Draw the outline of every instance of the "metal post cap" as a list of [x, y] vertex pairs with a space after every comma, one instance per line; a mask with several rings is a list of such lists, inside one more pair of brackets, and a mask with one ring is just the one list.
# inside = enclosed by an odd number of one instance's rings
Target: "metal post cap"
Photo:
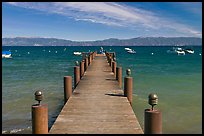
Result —
[[43, 98], [43, 94], [42, 91], [39, 90], [35, 92], [35, 100], [37, 100], [40, 104], [40, 100], [41, 102]]
[[131, 75], [131, 71], [132, 70], [128, 69], [126, 71], [127, 76], [130, 76]]
[[157, 105], [158, 103], [158, 96], [155, 94], [151, 93], [150, 95], [149, 93], [148, 99], [149, 97], [148, 102], [152, 107], [153, 110], [153, 106]]
[[77, 61], [75, 61], [75, 65], [78, 66], [79, 66], [79, 62]]

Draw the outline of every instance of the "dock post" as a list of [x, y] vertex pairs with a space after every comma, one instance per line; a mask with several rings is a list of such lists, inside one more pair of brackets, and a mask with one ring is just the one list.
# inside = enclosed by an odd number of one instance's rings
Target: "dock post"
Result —
[[93, 55], [93, 59], [95, 59], [95, 57], [96, 51], [94, 51]]
[[107, 61], [109, 64], [110, 66], [110, 57], [108, 53], [107, 54]]
[[111, 66], [113, 67], [111, 67], [113, 74], [114, 72], [114, 61], [112, 61], [112, 65]]
[[126, 72], [127, 75], [124, 79], [124, 96], [128, 98], [127, 99], [129, 100], [131, 107], [132, 105], [132, 87], [133, 89], [132, 85], [133, 79], [134, 78], [130, 77], [131, 72], [130, 69], [127, 69]]
[[114, 60], [115, 62], [116, 58], [116, 55], [114, 51], [112, 54], [113, 61]]
[[114, 61], [113, 69], [114, 77], [116, 77], [116, 71], [117, 63], [118, 62]]
[[86, 57], [85, 60], [85, 67], [86, 65], [85, 70], [87, 70], [89, 64], [88, 63], [88, 57]]
[[89, 59], [89, 66], [92, 62], [92, 56], [90, 52]]
[[80, 70], [79, 66], [75, 66], [74, 69], [74, 87], [75, 89], [78, 84], [80, 80]]
[[38, 104], [36, 104], [32, 105], [32, 134], [48, 134], [48, 108], [47, 104], [40, 104], [40, 102], [42, 99], [43, 95], [41, 91], [36, 91], [35, 94], [35, 100], [39, 101], [38, 102]]
[[118, 82], [118, 73], [119, 67], [116, 67], [116, 79]]
[[117, 67], [116, 70], [116, 80], [118, 80], [119, 86], [121, 89], [122, 87], [122, 67]]
[[86, 57], [86, 56], [85, 52], [82, 52], [82, 59], [83, 61]]
[[111, 66], [112, 60], [111, 56], [108, 52], [108, 60], [109, 66]]
[[93, 52], [91, 52], [91, 62], [92, 64], [93, 56]]
[[84, 74], [84, 61], [83, 59], [80, 63], [80, 77], [81, 79]]
[[72, 77], [70, 76], [64, 76], [64, 105], [66, 103], [69, 98], [72, 94]]
[[145, 109], [144, 114], [145, 114], [144, 119], [144, 133], [147, 134], [162, 134], [162, 115], [161, 111], [154, 109], [153, 106], [157, 105], [158, 103], [158, 98], [156, 94], [150, 94], [149, 97], [149, 104], [152, 105], [152, 108], [150, 109]]
[[113, 61], [111, 57], [110, 58], [110, 62], [109, 60], [110, 64], [109, 62], [111, 69], [112, 67], [112, 61]]
[[89, 66], [91, 62], [90, 61], [90, 54], [89, 52], [88, 59], [88, 64]]

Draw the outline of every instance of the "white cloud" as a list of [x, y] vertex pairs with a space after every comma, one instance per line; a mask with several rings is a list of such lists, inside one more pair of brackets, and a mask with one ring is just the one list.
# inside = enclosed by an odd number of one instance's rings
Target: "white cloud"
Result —
[[8, 4], [25, 8], [33, 9], [50, 13], [60, 14], [61, 15], [73, 18], [78, 21], [81, 20], [90, 22], [95, 23], [99, 23], [111, 26], [126, 27], [137, 29], [138, 28], [144, 28], [144, 30], [153, 31], [162, 31], [173, 30], [181, 34], [190, 36], [202, 36], [201, 32], [194, 29], [184, 24], [180, 24], [176, 22], [166, 18], [157, 16], [155, 13], [145, 10], [133, 7], [128, 6], [120, 3], [106, 2], [8, 2]]

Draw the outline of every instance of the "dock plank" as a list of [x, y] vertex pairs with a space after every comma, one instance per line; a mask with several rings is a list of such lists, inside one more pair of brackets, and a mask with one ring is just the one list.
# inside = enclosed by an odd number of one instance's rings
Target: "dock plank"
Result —
[[49, 132], [51, 134], [143, 134], [143, 131], [137, 119], [127, 98], [123, 96], [123, 90], [119, 89], [118, 83], [115, 79], [113, 72], [111, 72], [111, 68], [108, 64], [105, 56], [101, 55], [97, 55], [89, 66], [84, 75], [75, 89], [72, 95], [66, 103], [63, 108]]

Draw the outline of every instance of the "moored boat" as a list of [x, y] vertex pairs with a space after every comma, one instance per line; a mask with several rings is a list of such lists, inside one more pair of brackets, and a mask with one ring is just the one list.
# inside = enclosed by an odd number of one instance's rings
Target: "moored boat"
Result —
[[123, 48], [127, 51], [131, 51], [133, 49], [129, 48]]
[[81, 55], [83, 53], [79, 52], [73, 52], [74, 55]]
[[13, 58], [11, 56], [11, 52], [9, 51], [2, 51], [2, 58]]
[[137, 52], [133, 50], [128, 50], [127, 53], [134, 54]]
[[185, 52], [191, 54], [195, 53], [194, 52], [194, 50], [190, 49], [185, 49]]

